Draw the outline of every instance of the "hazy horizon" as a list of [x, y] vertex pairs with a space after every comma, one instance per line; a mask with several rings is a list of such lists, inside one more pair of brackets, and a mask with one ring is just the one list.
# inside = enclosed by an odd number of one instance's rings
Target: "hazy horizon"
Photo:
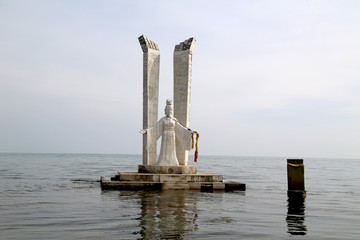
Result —
[[[203, 158], [210, 157], [219, 157], [230, 158], [234, 157], [234, 158], [238, 157], [247, 158], [266, 158], [264, 159], [272, 158], [277, 159], [281, 158], [288, 159], [302, 159], [306, 161], [308, 160], [319, 159], [331, 159], [340, 160], [338, 159], [345, 160], [360, 160], [360, 158], [354, 158], [348, 157], [350, 158], [340, 157], [320, 157], [304, 156], [301, 158], [299, 158], [295, 156], [260, 156], [254, 155], [250, 156], [232, 155], [227, 155], [205, 154], [200, 154], [198, 160], [198, 162], [200, 158], [200, 162]], [[75, 152], [71, 153], [63, 152], [0, 152], [0, 154], [20, 155], [24, 154], [25, 155], [38, 155], [36, 154], [43, 155], [110, 155], [108, 156], [115, 155], [137, 155], [141, 157], [143, 153], [81, 153]], [[193, 161], [194, 157], [193, 152], [190, 152], [189, 157], [189, 164], [193, 166]], [[157, 156], [159, 155], [158, 153]]]

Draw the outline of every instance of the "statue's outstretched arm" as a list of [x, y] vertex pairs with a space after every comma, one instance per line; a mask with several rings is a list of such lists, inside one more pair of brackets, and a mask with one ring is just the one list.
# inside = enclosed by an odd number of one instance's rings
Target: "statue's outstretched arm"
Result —
[[184, 126], [174, 117], [171, 118], [174, 119], [176, 123], [177, 123], [183, 128], [191, 132], [192, 133], [193, 133], [195, 132], [191, 129]]
[[139, 132], [139, 133], [144, 134], [148, 133], [147, 132], [147, 130], [145, 129], [141, 129]]
[[163, 118], [159, 120], [154, 126], [147, 129], [143, 129], [138, 132], [142, 134], [147, 134], [149, 138], [153, 139], [151, 140], [155, 140], [159, 139], [163, 132]]

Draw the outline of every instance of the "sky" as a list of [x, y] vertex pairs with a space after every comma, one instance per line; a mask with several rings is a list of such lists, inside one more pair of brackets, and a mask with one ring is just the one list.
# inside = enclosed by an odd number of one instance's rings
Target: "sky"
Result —
[[160, 49], [159, 118], [163, 116], [166, 99], [172, 98], [173, 78], [173, 53], [175, 45], [191, 37], [197, 39], [193, 54], [191, 97], [191, 114], [190, 127], [200, 133], [199, 155], [268, 156], [295, 158], [318, 157], [341, 158], [360, 158], [360, 1], [321, 1], [258, 1], [219, 1], [205, 0], [159, 1], [127, 0], [117, 1], [65, 0], [40, 1], [0, 0], [0, 152], [140, 154], [142, 147], [142, 136], [138, 132], [142, 127], [142, 51], [137, 38], [143, 34], [158, 44]]

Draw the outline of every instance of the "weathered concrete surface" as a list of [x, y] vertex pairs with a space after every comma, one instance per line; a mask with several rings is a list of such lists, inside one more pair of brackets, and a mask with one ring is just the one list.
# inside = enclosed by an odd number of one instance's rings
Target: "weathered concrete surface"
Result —
[[111, 181], [101, 178], [101, 186], [103, 190], [157, 190], [155, 189], [162, 190], [193, 190], [210, 192], [217, 191], [232, 191], [236, 190], [245, 191], [246, 189], [246, 184], [232, 181], [230, 182], [159, 182], [137, 181]]
[[245, 191], [246, 189], [246, 185], [243, 183], [232, 181], [228, 181], [230, 182], [199, 182], [189, 183], [190, 187], [190, 189], [194, 190], [209, 191], [231, 191], [238, 190]]
[[[138, 38], [143, 52], [143, 129], [147, 129], [149, 127], [155, 125], [158, 120], [158, 103], [159, 81], [160, 59], [160, 53], [158, 45], [143, 35]], [[142, 153], [144, 165], [156, 165], [156, 143], [152, 145], [148, 150], [147, 147], [148, 137], [145, 133], [143, 136], [143, 153]]]
[[164, 174], [195, 174], [197, 173], [196, 166], [183, 166], [185, 165], [177, 166], [161, 166], [143, 165], [138, 165], [138, 172], [141, 173], [145, 173]]
[[162, 190], [186, 190], [190, 189], [190, 188], [189, 184], [185, 183], [162, 183]]
[[246, 189], [246, 184], [238, 182], [232, 181], [227, 181], [229, 182], [225, 182], [225, 191], [229, 191], [238, 190], [245, 191]]
[[144, 182], [118, 181], [111, 181], [101, 178], [100, 181], [102, 190], [111, 190], [115, 189], [120, 190], [149, 190], [154, 189], [152, 190], [158, 189], [162, 189], [162, 187], [161, 183], [157, 182]]
[[160, 182], [173, 182], [177, 183], [196, 182], [222, 182], [224, 178], [220, 175], [212, 174], [208, 173], [186, 174], [152, 174], [148, 173], [128, 172], [124, 172], [120, 171], [119, 173], [118, 171], [119, 181], [137, 181]]
[[[192, 53], [196, 42], [194, 38], [190, 38], [175, 46], [174, 53], [174, 117], [185, 127], [189, 128], [190, 118], [190, 111], [191, 89], [192, 67]], [[178, 141], [176, 141], [177, 158], [180, 165], [188, 165], [188, 151], [184, 150], [184, 149]]]

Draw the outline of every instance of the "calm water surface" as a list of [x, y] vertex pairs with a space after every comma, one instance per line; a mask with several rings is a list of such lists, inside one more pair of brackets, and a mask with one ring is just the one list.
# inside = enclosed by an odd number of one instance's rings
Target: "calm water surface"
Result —
[[360, 160], [352, 159], [304, 159], [307, 196], [304, 202], [288, 202], [287, 193], [286, 159], [265, 157], [225, 157], [201, 156], [196, 164], [199, 172], [208, 172], [222, 174], [225, 180], [236, 180], [247, 184], [247, 192], [214, 193], [187, 191], [101, 191], [99, 181], [100, 176], [112, 176], [119, 170], [136, 171], [141, 161], [141, 155], [96, 155], [74, 154], [0, 154], [0, 239], [8, 240], [17, 239], [360, 239]]

